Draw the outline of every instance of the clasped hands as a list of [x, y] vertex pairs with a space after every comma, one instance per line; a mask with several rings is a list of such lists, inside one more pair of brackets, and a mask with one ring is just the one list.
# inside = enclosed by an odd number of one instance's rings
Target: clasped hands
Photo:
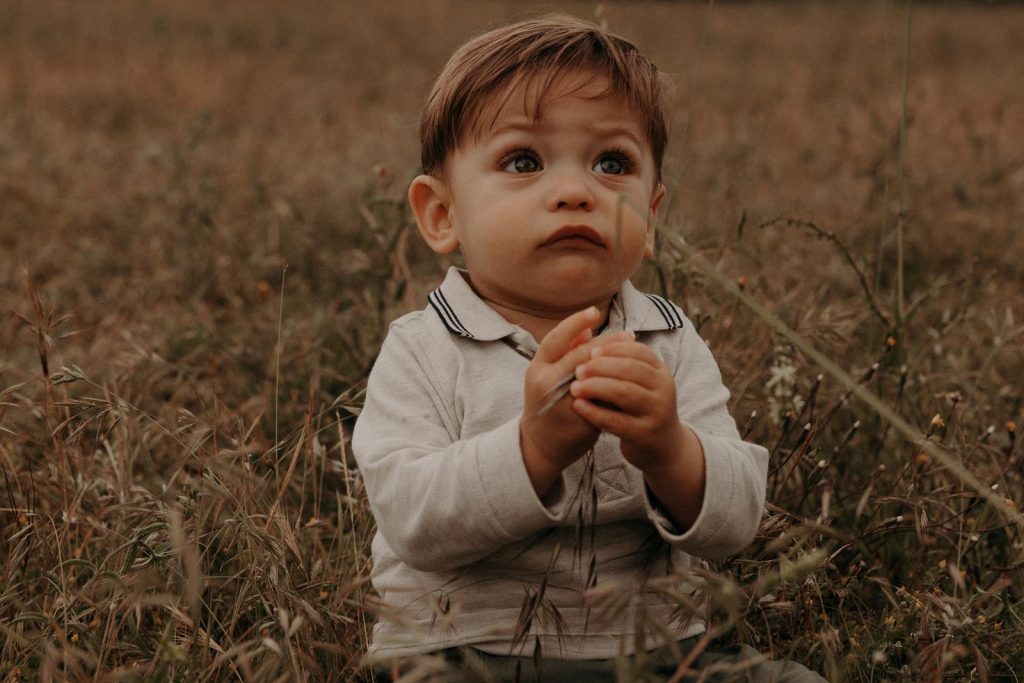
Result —
[[[676, 412], [676, 387], [672, 375], [650, 348], [636, 341], [633, 332], [625, 331], [594, 337], [592, 329], [600, 320], [600, 311], [592, 307], [567, 317], [545, 336], [527, 370], [524, 391], [524, 410], [520, 425], [520, 441], [527, 470], [537, 495], [543, 496], [564, 470], [592, 447], [602, 430], [620, 437], [623, 458], [644, 472], [649, 481], [661, 470], [673, 468], [688, 435]], [[543, 410], [553, 386], [570, 374], [576, 376], [569, 386], [569, 395], [547, 410]]]

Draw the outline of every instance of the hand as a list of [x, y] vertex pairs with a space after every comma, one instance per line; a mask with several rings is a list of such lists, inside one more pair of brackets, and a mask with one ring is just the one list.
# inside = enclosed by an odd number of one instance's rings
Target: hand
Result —
[[553, 394], [549, 391], [567, 376], [572, 375], [576, 367], [587, 360], [592, 350], [619, 341], [632, 338], [630, 333], [620, 333], [593, 338], [592, 328], [600, 321], [600, 312], [592, 307], [568, 316], [545, 336], [527, 370], [524, 388], [524, 409], [520, 424], [520, 441], [525, 465], [535, 490], [539, 496], [544, 495], [565, 468], [571, 464], [592, 447], [601, 430], [589, 423], [572, 409], [570, 400], [563, 399], [541, 415], [542, 410]]
[[688, 529], [697, 518], [703, 503], [706, 471], [703, 448], [699, 439], [691, 429], [680, 422], [676, 410], [676, 391], [674, 379], [659, 358], [646, 346], [634, 341], [622, 341], [589, 349], [589, 360], [576, 367], [576, 380], [570, 386], [573, 410], [594, 427], [619, 436], [623, 457], [643, 472], [649, 488], [681, 529]]
[[574, 410], [591, 425], [620, 437], [623, 456], [632, 464], [645, 472], [665, 466], [678, 455], [684, 437], [683, 429], [676, 412], [676, 389], [673, 377], [650, 348], [636, 341], [624, 341], [593, 348], [589, 352], [589, 359], [576, 368], [576, 380], [570, 386]]

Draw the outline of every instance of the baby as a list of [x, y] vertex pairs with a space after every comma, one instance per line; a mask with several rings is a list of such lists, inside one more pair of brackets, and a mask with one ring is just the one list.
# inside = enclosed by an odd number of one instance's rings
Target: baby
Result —
[[[661, 76], [631, 43], [583, 21], [556, 15], [505, 26], [469, 41], [452, 56], [429, 95], [421, 126], [423, 174], [413, 180], [407, 197], [426, 244], [441, 255], [459, 251], [466, 269], [451, 269], [424, 309], [394, 321], [372, 372], [352, 442], [378, 529], [373, 545], [373, 582], [382, 603], [369, 654], [391, 678], [416, 655], [439, 652], [451, 666], [444, 679], [615, 680], [616, 667], [644, 666], [670, 676], [706, 630], [700, 586], [692, 571], [705, 558], [725, 557], [744, 548], [758, 528], [765, 498], [767, 451], [741, 439], [727, 409], [728, 392], [706, 344], [679, 308], [659, 296], [639, 292], [628, 280], [645, 257], [653, 256], [654, 223], [666, 192], [659, 171], [667, 139]], [[797, 664], [766, 661], [749, 647], [733, 653], [694, 653], [692, 669], [716, 665], [756, 680], [822, 680]]]

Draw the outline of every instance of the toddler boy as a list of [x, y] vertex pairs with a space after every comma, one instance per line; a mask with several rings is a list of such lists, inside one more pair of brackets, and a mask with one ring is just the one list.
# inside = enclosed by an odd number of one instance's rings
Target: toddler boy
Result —
[[[451, 269], [424, 309], [394, 321], [369, 379], [366, 400], [352, 442], [378, 528], [373, 544], [373, 581], [382, 605], [369, 654], [377, 662], [397, 662], [426, 653], [440, 653], [463, 668], [445, 679], [615, 680], [614, 659], [645, 653], [647, 663], [668, 675], [705, 630], [701, 592], [690, 571], [701, 559], [724, 557], [745, 547], [757, 529], [765, 498], [767, 452], [741, 439], [727, 410], [728, 393], [706, 345], [680, 310], [664, 298], [639, 292], [627, 280], [645, 256], [653, 255], [654, 221], [665, 193], [659, 174], [667, 137], [659, 72], [633, 45], [586, 22], [559, 16], [519, 22], [470, 40], [453, 55], [429, 95], [421, 126], [423, 173], [410, 184], [409, 201], [424, 240], [440, 255], [460, 251], [466, 269]], [[704, 654], [694, 660], [761, 680], [819, 679], [797, 665], [764, 662], [744, 655]]]

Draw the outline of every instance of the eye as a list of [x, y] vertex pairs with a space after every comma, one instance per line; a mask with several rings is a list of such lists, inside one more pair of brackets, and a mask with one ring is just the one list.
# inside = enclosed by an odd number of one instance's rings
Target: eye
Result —
[[536, 155], [531, 150], [520, 149], [512, 152], [503, 157], [499, 163], [502, 171], [512, 173], [534, 173], [540, 171], [542, 167]]
[[596, 173], [615, 175], [623, 175], [629, 173], [633, 165], [628, 156], [621, 152], [604, 153], [597, 161], [593, 169]]

